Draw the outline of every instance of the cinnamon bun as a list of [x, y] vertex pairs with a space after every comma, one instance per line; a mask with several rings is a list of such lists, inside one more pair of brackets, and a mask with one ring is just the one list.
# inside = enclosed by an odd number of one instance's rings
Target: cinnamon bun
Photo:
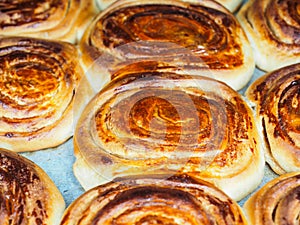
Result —
[[191, 74], [196, 75], [200, 73], [225, 82], [235, 89], [240, 89], [246, 85], [252, 76], [255, 66], [251, 47], [243, 30], [234, 15], [221, 5], [212, 0], [202, 1], [187, 1], [169, 0], [165, 1], [155, 0], [148, 1], [144, 0], [122, 0], [115, 3], [99, 14], [87, 29], [80, 43], [80, 48], [82, 52], [82, 62], [90, 80], [96, 90], [100, 89], [111, 80], [111, 75], [123, 67], [134, 63], [148, 61], [159, 61], [179, 68], [178, 73]]
[[83, 71], [78, 61], [77, 49], [70, 43], [31, 38], [19, 37], [2, 37], [0, 40], [0, 141], [0, 147], [19, 152], [24, 151], [31, 151], [54, 147], [62, 143], [71, 137], [73, 133], [74, 124], [81, 111], [89, 99], [89, 86], [83, 75]]
[[0, 218], [1, 224], [33, 224], [54, 225], [58, 225], [65, 209], [65, 202], [60, 192], [50, 178], [41, 168], [31, 161], [16, 153], [4, 149], [0, 149]]
[[253, 104], [256, 110], [256, 118], [262, 129], [262, 133], [265, 135], [266, 151], [266, 159], [276, 173], [281, 174], [294, 171], [299, 171], [300, 167], [300, 83], [300, 64], [294, 64], [266, 74], [253, 82], [246, 92], [246, 95]]
[[300, 2], [297, 0], [249, 0], [241, 9], [238, 13], [237, 18], [238, 18], [246, 33], [253, 48], [255, 61], [258, 67], [262, 70], [269, 72], [280, 68], [286, 66], [300, 62]]
[[80, 39], [90, 20], [95, 16], [98, 11], [94, 1], [90, 0], [25, 0], [9, 1], [1, 1], [0, 6], [0, 35], [15, 36], [21, 36], [52, 39], [57, 39], [74, 43]]
[[245, 213], [249, 220], [250, 224], [261, 225], [297, 224], [299, 220], [299, 214], [300, 210], [299, 203], [300, 177], [299, 171], [293, 173], [289, 173], [276, 178], [270, 181], [266, 184], [248, 199], [244, 205]]
[[207, 77], [188, 75], [184, 76], [169, 72], [131, 72], [126, 74], [120, 75], [111, 82], [94, 97], [84, 110], [77, 124], [74, 136], [74, 146], [76, 161], [73, 168], [75, 175], [84, 188], [88, 189], [121, 176], [143, 174], [186, 173], [192, 176], [210, 181], [220, 188], [231, 197], [236, 200], [244, 197], [252, 191], [260, 182], [263, 176], [264, 166], [263, 153], [251, 110], [238, 93], [225, 84]]
[[71, 204], [66, 211], [62, 220], [61, 225], [71, 225], [79, 224], [83, 225], [106, 224], [165, 224], [184, 225], [189, 224], [193, 225], [204, 224], [220, 224], [241, 225], [248, 224], [243, 213], [238, 204], [213, 185], [209, 183], [199, 180], [195, 180], [187, 176], [174, 176], [167, 179], [151, 178], [135, 178], [119, 179], [104, 185], [95, 187], [82, 195]]

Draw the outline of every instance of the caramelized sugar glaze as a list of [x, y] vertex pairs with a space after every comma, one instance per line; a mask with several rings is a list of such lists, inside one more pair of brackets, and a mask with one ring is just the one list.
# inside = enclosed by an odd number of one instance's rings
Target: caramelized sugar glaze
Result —
[[[118, 10], [113, 13], [103, 17], [97, 22], [95, 26], [103, 26], [104, 33], [101, 30], [95, 29], [91, 36], [90, 42], [97, 44], [99, 40], [97, 37], [101, 36], [101, 41], [99, 45], [103, 44], [104, 48], [115, 48], [138, 40], [151, 41], [151, 40], [165, 42], [170, 42], [187, 49], [191, 51], [198, 48], [196, 53], [200, 54], [203, 53], [202, 59], [204, 68], [208, 65], [210, 69], [220, 69], [226, 67], [231, 68], [243, 64], [241, 46], [232, 39], [228, 39], [229, 34], [226, 27], [232, 27], [237, 26], [235, 21], [231, 16], [214, 9], [208, 10], [202, 6], [190, 5], [190, 11], [182, 7], [174, 5], [157, 5], [153, 4], [146, 7], [144, 5], [130, 6]], [[160, 49], [140, 48], [136, 48], [134, 53], [135, 57], [141, 56], [150, 57]], [[169, 52], [171, 59], [175, 49], [165, 49], [167, 58]], [[223, 56], [229, 52], [238, 52], [238, 54], [233, 54], [227, 57]], [[217, 51], [222, 50], [219, 55], [210, 53]], [[226, 48], [226, 53], [224, 51]]]
[[[230, 196], [241, 198], [260, 182], [264, 165], [259, 138], [257, 134], [251, 111], [239, 95], [225, 84], [211, 79], [199, 76], [184, 76], [169, 72], [143, 72], [133, 73], [117, 77], [92, 100], [84, 111], [78, 123], [74, 137], [74, 146], [77, 159], [74, 170], [81, 183], [86, 189], [119, 176], [139, 174], [158, 174], [183, 172], [212, 181], [223, 187]], [[226, 185], [239, 177], [243, 177], [242, 187]], [[92, 178], [84, 177], [88, 173], [93, 174]], [[244, 177], [243, 173], [247, 173], [247, 178]]]
[[[27, 165], [14, 158], [11, 158], [1, 153], [0, 156], [1, 172], [1, 178], [0, 182], [1, 186], [1, 199], [0, 209], [2, 215], [1, 218], [1, 222], [8, 221], [10, 220], [12, 224], [26, 224], [22, 221], [27, 217], [27, 212], [26, 207], [28, 199], [30, 203], [28, 205], [32, 204], [33, 208], [30, 213], [35, 219], [37, 224], [41, 224], [48, 216], [46, 211], [44, 208], [44, 203], [41, 199], [47, 199], [48, 194], [42, 192], [42, 188], [38, 186], [42, 183], [41, 182], [38, 176]], [[39, 195], [40, 199], [31, 199], [35, 194], [35, 190]], [[31, 198], [28, 197], [30, 194]]]
[[300, 176], [298, 171], [293, 173], [289, 173], [278, 177], [264, 185], [261, 189], [248, 199], [244, 206], [246, 212], [248, 217], [251, 224], [260, 225], [264, 225], [268, 224], [272, 225], [279, 224], [297, 224], [299, 217], [299, 204], [300, 182]]
[[9, 29], [9, 27], [13, 27], [17, 24], [23, 26], [21, 25], [26, 25], [30, 24], [33, 29], [35, 27], [31, 24], [36, 24], [41, 26], [41, 23], [50, 18], [55, 23], [59, 23], [54, 20], [57, 19], [62, 15], [59, 13], [66, 11], [68, 8], [68, 1], [50, 1], [46, 0], [42, 1], [32, 0], [30, 1], [26, 0], [21, 1], [2, 1], [0, 7], [1, 5], [1, 12], [6, 14], [0, 16], [3, 18], [0, 23], [0, 27], [3, 29]]
[[167, 179], [151, 178], [133, 178], [117, 180], [90, 190], [77, 199], [66, 211], [62, 221], [61, 225], [77, 224], [84, 225], [103, 224], [107, 225], [112, 224], [132, 224], [136, 225], [147, 224], [171, 224], [175, 225], [184, 224], [194, 225], [199, 224], [223, 224], [238, 225], [247, 224], [243, 213], [237, 204], [222, 192], [211, 184], [200, 180], [194, 180], [187, 176], [175, 176]]
[[0, 35], [15, 36], [20, 36], [56, 39], [73, 42], [76, 42], [82, 33], [81, 29], [84, 29], [88, 20], [92, 18], [96, 12], [93, 1], [89, 0], [80, 1], [82, 0], [25, 0], [17, 1], [5, 0], [0, 2]]
[[[236, 107], [240, 106], [239, 111], [241, 115], [248, 113], [247, 109], [241, 99], [237, 99], [236, 106], [228, 101], [223, 101], [219, 96], [212, 96], [208, 99], [206, 93], [199, 91], [196, 96], [191, 88], [191, 93], [187, 93], [179, 89], [172, 90], [142, 88], [131, 95], [122, 92], [118, 92], [100, 106], [95, 116], [95, 125], [98, 133], [97, 138], [101, 139], [103, 143], [108, 143], [116, 140], [115, 134], [122, 134], [124, 145], [129, 146], [133, 141], [142, 142], [140, 145], [133, 144], [138, 151], [139, 147], [145, 149], [151, 148], [158, 152], [162, 151], [173, 152], [175, 149], [189, 151], [207, 149], [207, 145], [211, 144], [214, 148], [218, 148], [223, 138], [222, 135], [228, 135], [228, 128], [234, 132], [234, 137], [241, 137], [248, 138], [247, 133], [247, 129], [239, 130], [237, 125], [242, 123], [246, 128], [252, 126], [250, 117], [246, 117], [244, 121], [239, 119], [243, 117], [234, 118], [232, 113], [227, 117], [228, 113], [232, 112], [236, 111]], [[151, 80], [151, 76], [157, 77], [163, 74], [158, 73], [144, 73], [133, 79], [147, 79]], [[133, 159], [144, 158], [144, 155], [133, 155], [135, 151], [130, 153]], [[203, 142], [199, 141], [199, 138], [204, 139], [213, 140], [217, 143]], [[173, 74], [167, 74], [173, 79], [180, 79], [180, 77]], [[218, 133], [216, 129], [225, 130], [224, 133]], [[114, 152], [113, 155], [120, 155], [124, 157], [122, 153]], [[227, 126], [227, 118], [233, 129]], [[154, 141], [141, 141], [150, 138]], [[160, 143], [156, 142], [163, 139], [165, 142]], [[195, 107], [185, 107], [191, 104]], [[137, 138], [130, 138], [131, 134]], [[123, 80], [122, 85], [127, 82]], [[113, 148], [111, 151], [118, 150]], [[127, 110], [130, 105], [130, 111]], [[122, 101], [118, 100], [122, 97]], [[226, 139], [232, 138], [228, 136]], [[216, 97], [216, 99], [211, 98]]]
[[[79, 86], [83, 73], [77, 61], [77, 52], [75, 47], [70, 44], [39, 39], [27, 38], [15, 38], [2, 38], [0, 42], [0, 99], [1, 103], [0, 108], [0, 146], [7, 148], [14, 151], [30, 151], [55, 146], [67, 140], [73, 133], [73, 106], [75, 99], [75, 94]], [[81, 102], [79, 99], [77, 107], [80, 107]], [[83, 99], [88, 97], [81, 96]]]
[[265, 141], [268, 148], [267, 160], [275, 171], [280, 174], [299, 170], [300, 166], [299, 156], [300, 152], [300, 123], [299, 119], [300, 105], [300, 64], [295, 64], [269, 73], [261, 77], [250, 86], [246, 93], [247, 97], [254, 103], [257, 111], [257, 117], [262, 127], [263, 132], [265, 136]]
[[92, 80], [97, 80], [96, 76], [109, 76], [102, 79], [104, 83], [110, 80], [110, 75], [113, 74], [124, 66], [141, 61], [156, 61], [168, 63], [181, 69], [181, 73], [202, 74], [207, 74], [228, 83], [236, 89], [242, 88], [251, 77], [254, 69], [254, 63], [250, 46], [244, 33], [235, 17], [220, 5], [212, 1], [198, 2], [198, 3], [175, 1], [142, 1], [129, 0], [118, 2], [99, 14], [85, 33], [80, 45], [83, 53], [83, 63], [88, 70], [97, 63], [101, 68]]
[[64, 202], [63, 198], [48, 176], [32, 162], [13, 152], [2, 149], [0, 149], [0, 218], [1, 224], [10, 224], [23, 225], [27, 224], [40, 225], [53, 225], [58, 224], [64, 210]]
[[274, 1], [272, 0], [251, 0], [244, 4], [237, 17], [245, 30], [254, 49], [254, 52], [256, 63], [260, 69], [267, 71], [271, 71], [285, 66], [300, 62], [300, 4], [298, 0], [287, 0], [283, 1], [279, 0]]

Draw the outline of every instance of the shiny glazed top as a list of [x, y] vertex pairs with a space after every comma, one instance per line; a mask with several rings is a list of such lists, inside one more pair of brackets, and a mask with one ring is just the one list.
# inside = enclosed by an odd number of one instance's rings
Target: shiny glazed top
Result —
[[91, 53], [95, 58], [99, 57], [103, 53], [112, 51], [114, 56], [127, 58], [127, 60], [156, 58], [168, 62], [179, 62], [181, 59], [191, 67], [195, 66], [213, 69], [231, 69], [242, 65], [244, 54], [241, 45], [241, 29], [238, 23], [234, 17], [224, 9], [209, 2], [207, 5], [195, 4], [175, 1], [171, 4], [154, 1], [146, 3], [137, 3], [133, 1], [129, 1], [128, 3], [120, 4], [114, 8], [106, 11], [98, 17], [91, 28], [88, 41], [88, 45], [93, 46], [99, 53]]
[[31, 0], [13, 1], [9, 1], [1, 1], [0, 6], [0, 26], [1, 30], [5, 31], [5, 30], [20, 26], [26, 26], [28, 30], [26, 31], [43, 29], [44, 30], [53, 27], [60, 22], [67, 12], [69, 5], [68, 1], [60, 0]]
[[123, 179], [115, 180], [104, 185], [99, 186], [88, 191], [75, 201], [67, 210], [62, 221], [61, 225], [81, 224], [82, 225], [92, 225], [96, 224], [109, 225], [113, 224], [118, 225], [144, 225], [157, 224], [180, 225], [220, 224], [237, 225], [248, 224], [244, 216], [238, 205], [219, 190], [209, 183], [199, 180], [194, 180], [188, 176], [173, 176], [167, 179], [163, 179], [148, 177], [143, 178], [137, 177], [131, 177]]
[[46, 193], [40, 178], [34, 167], [29, 163], [19, 158], [16, 154], [6, 151], [0, 150], [0, 218], [1, 224], [27, 225], [28, 223], [36, 225], [40, 225], [44, 224], [48, 217], [47, 210], [47, 203], [48, 193]]

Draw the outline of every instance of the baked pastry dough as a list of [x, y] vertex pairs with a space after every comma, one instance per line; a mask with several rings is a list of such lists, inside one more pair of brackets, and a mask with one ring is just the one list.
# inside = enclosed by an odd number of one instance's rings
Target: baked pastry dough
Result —
[[248, 224], [243, 213], [238, 204], [231, 199], [217, 188], [209, 183], [200, 180], [196, 181], [187, 176], [174, 176], [167, 179], [151, 178], [134, 178], [120, 179], [101, 186], [96, 187], [83, 194], [71, 204], [66, 211], [62, 220], [61, 225], [81, 224], [81, 225], [100, 224], [124, 224], [163, 224], [184, 225], [189, 224], [193, 225], [204, 224], [219, 224], [242, 225]]
[[[216, 2], [218, 2], [225, 6], [228, 9], [233, 12], [236, 11], [241, 4], [242, 2], [242, 0], [216, 0]], [[97, 4], [100, 9], [103, 10], [105, 9], [112, 4], [121, 0], [94, 0], [97, 1]], [[182, 1], [195, 2], [199, 2], [199, 0], [184, 0]]]
[[20, 36], [57, 39], [74, 43], [81, 38], [83, 32], [90, 21], [96, 14], [98, 11], [96, 6], [93, 0], [20, 0], [15, 1], [2, 1], [0, 5], [0, 35], [15, 36]]
[[200, 76], [180, 75], [169, 72], [151, 72], [130, 73], [120, 75], [101, 91], [88, 105], [83, 112], [78, 122], [74, 136], [74, 147], [76, 159], [74, 166], [74, 173], [84, 188], [88, 189], [121, 176], [142, 174], [187, 173], [195, 177], [206, 179], [219, 187], [235, 200], [240, 199], [252, 191], [260, 182], [263, 176], [264, 166], [263, 152], [251, 111], [238, 93], [225, 84], [209, 78]]
[[297, 224], [299, 220], [299, 211], [300, 213], [299, 200], [300, 176], [299, 172], [294, 172], [283, 175], [270, 181], [248, 199], [244, 205], [245, 212], [249, 220], [250, 224], [260, 225], [293, 224]]
[[237, 16], [246, 33], [253, 48], [257, 66], [262, 70], [269, 72], [282, 67], [300, 62], [300, 2], [297, 0], [285, 0], [281, 1], [265, 0], [249, 0], [240, 10]]
[[300, 114], [299, 116], [300, 108], [300, 64], [295, 64], [266, 74], [253, 82], [246, 92], [246, 95], [256, 108], [256, 117], [264, 135], [267, 148], [266, 155], [266, 159], [276, 173], [280, 174], [293, 171], [299, 171], [300, 167]]
[[0, 218], [1, 224], [33, 224], [54, 225], [58, 225], [65, 209], [65, 203], [61, 194], [53, 182], [45, 172], [33, 162], [20, 155], [4, 149], [0, 149]]
[[240, 89], [245, 86], [252, 76], [255, 66], [252, 50], [244, 31], [234, 16], [224, 7], [212, 0], [202, 1], [169, 1], [153, 0], [149, 1], [143, 0], [123, 0], [117, 2], [99, 14], [87, 29], [80, 43], [80, 48], [82, 52], [82, 62], [94, 89], [98, 91], [105, 84], [111, 80], [110, 76], [123, 67], [134, 63], [146, 61], [157, 61], [170, 64], [179, 68], [179, 73], [205, 75], [225, 82], [235, 89]]
[[[71, 43], [21, 37], [1, 37], [0, 42], [0, 136], [0, 147], [20, 152], [38, 150], [57, 146], [73, 136], [74, 124], [89, 98], [89, 87], [87, 82], [83, 76], [83, 71], [78, 61], [77, 50]], [[72, 110], [75, 103], [76, 110]]]

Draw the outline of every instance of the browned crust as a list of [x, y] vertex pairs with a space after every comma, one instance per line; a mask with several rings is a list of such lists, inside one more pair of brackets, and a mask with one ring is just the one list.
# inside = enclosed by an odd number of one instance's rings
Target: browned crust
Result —
[[[39, 39], [19, 37], [7, 37], [0, 40], [0, 55], [1, 65], [0, 96], [1, 102], [0, 109], [1, 115], [0, 122], [1, 126], [0, 131], [0, 146], [17, 152], [38, 150], [57, 146], [70, 138], [73, 134], [73, 127], [82, 109], [90, 97], [88, 90], [89, 87], [82, 70], [77, 60], [77, 50], [73, 45], [65, 42], [51, 41], [43, 39]], [[78, 90], [82, 95], [77, 95]]]
[[[199, 76], [184, 76], [173, 73], [153, 72], [141, 72], [120, 76], [103, 89], [89, 104], [83, 113], [78, 123], [74, 137], [74, 149], [78, 161], [74, 164], [74, 171], [83, 186], [87, 189], [101, 183], [107, 182], [115, 177], [143, 173], [150, 173], [183, 172], [212, 181], [224, 190], [228, 194], [236, 199], [242, 198], [260, 182], [264, 167], [264, 161], [260, 141], [251, 111], [241, 97], [234, 91], [226, 85], [211, 79]], [[231, 182], [238, 183], [235, 188], [232, 187]], [[93, 174], [91, 178], [88, 174]], [[238, 181], [243, 178], [243, 182]]]
[[1, 3], [0, 30], [0, 35], [15, 36], [23, 36], [41, 38], [53, 39], [66, 41], [74, 43], [80, 39], [83, 32], [89, 22], [95, 15], [98, 11], [93, 0], [52, 0], [36, 1], [29, 0], [27, 1], [17, 1], [6, 3]]
[[2, 224], [35, 224], [58, 225], [59, 223], [65, 208], [65, 203], [61, 194], [53, 182], [45, 172], [33, 162], [15, 153], [4, 149], [0, 149], [0, 191], [0, 218]]
[[245, 212], [250, 224], [260, 225], [269, 224], [281, 224], [286, 223], [290, 224], [294, 223], [297, 219], [299, 210], [299, 183], [300, 185], [299, 176], [299, 172], [295, 172], [293, 173], [289, 173], [280, 176], [272, 180], [267, 183], [249, 198], [244, 205]]
[[248, 224], [238, 204], [229, 198], [221, 191], [211, 184], [201, 180], [195, 180], [187, 176], [174, 176], [167, 178], [153, 177], [128, 177], [124, 179], [119, 179], [88, 191], [72, 203], [66, 211], [62, 220], [62, 225], [75, 224], [79, 222], [90, 225], [97, 224], [112, 224], [122, 220], [122, 224], [178, 224], [204, 224], [215, 223], [237, 225]]
[[[198, 74], [210, 76], [227, 83], [235, 89], [241, 89], [250, 79], [254, 70], [254, 61], [251, 48], [245, 34], [235, 17], [221, 5], [213, 1], [201, 1], [197, 3], [190, 1], [161, 1], [157, 0], [147, 1], [126, 0], [117, 2], [99, 14], [87, 29], [80, 43], [80, 47], [82, 54], [82, 61], [84, 68], [90, 72], [91, 80], [97, 80], [97, 76], [105, 83], [111, 79], [111, 75], [124, 66], [145, 61], [158, 61], [178, 67], [182, 73], [198, 75]], [[98, 89], [104, 87], [99, 85]]]
[[267, 160], [268, 162], [276, 173], [281, 174], [287, 172], [298, 171], [300, 167], [299, 155], [300, 151], [299, 105], [299, 93], [300, 87], [299, 83], [300, 77], [300, 64], [294, 64], [266, 74], [253, 82], [246, 92], [246, 97], [255, 104], [256, 115], [256, 119], [262, 128], [263, 133], [265, 137], [266, 151]]
[[262, 70], [269, 72], [285, 66], [300, 62], [300, 42], [299, 33], [300, 29], [299, 10], [299, 2], [291, 0], [282, 1], [262, 0], [251, 0], [246, 2], [238, 13], [237, 17], [245, 31], [253, 48], [255, 60], [258, 67]]

